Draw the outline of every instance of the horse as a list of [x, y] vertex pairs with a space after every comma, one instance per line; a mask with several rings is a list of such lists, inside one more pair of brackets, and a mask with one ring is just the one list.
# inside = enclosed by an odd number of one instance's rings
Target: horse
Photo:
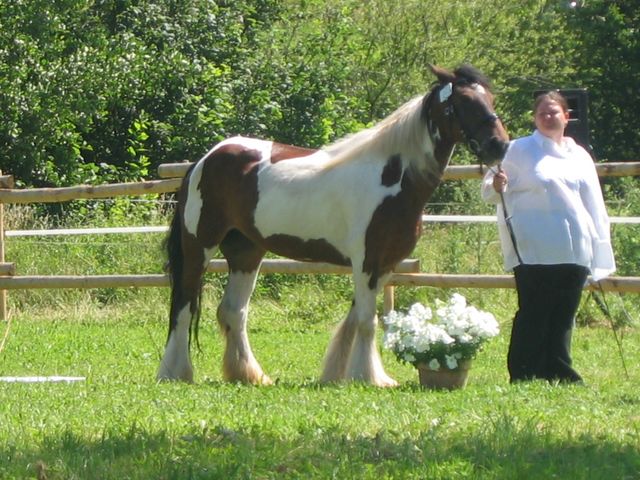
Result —
[[437, 79], [428, 93], [411, 100], [376, 125], [316, 150], [253, 138], [235, 137], [223, 140], [190, 167], [180, 187], [177, 207], [166, 242], [171, 290], [169, 332], [156, 379], [194, 382], [190, 352], [192, 329], [197, 339], [203, 274], [213, 254], [219, 249], [228, 263], [228, 278], [217, 312], [217, 321], [226, 343], [221, 366], [225, 381], [267, 385], [272, 383], [254, 356], [247, 332], [249, 304], [263, 256], [268, 252], [291, 259], [351, 266], [353, 278], [353, 300], [347, 316], [338, 326], [327, 350], [320, 382], [358, 381], [382, 387], [398, 385], [385, 371], [376, 344], [376, 297], [389, 278], [395, 265], [411, 253], [421, 233], [423, 208], [438, 185], [457, 143], [465, 143], [477, 158], [490, 166], [503, 158], [510, 139], [495, 110], [489, 79], [472, 65], [463, 65], [452, 71], [433, 65], [428, 66]]

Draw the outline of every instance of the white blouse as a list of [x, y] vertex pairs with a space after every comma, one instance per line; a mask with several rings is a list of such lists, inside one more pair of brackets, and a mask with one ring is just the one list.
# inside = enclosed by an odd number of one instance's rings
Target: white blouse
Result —
[[[536, 130], [532, 135], [512, 141], [502, 163], [502, 167], [508, 178], [504, 199], [522, 262], [526, 264], [576, 264], [588, 267], [594, 280], [602, 279], [615, 271], [615, 263], [610, 238], [610, 226], [595, 166], [589, 154], [569, 137], [564, 137], [561, 146]], [[485, 201], [497, 204], [498, 227], [506, 271], [512, 270], [519, 262], [506, 224], [500, 197], [492, 185], [494, 172], [490, 170], [484, 177], [482, 185], [482, 196]]]

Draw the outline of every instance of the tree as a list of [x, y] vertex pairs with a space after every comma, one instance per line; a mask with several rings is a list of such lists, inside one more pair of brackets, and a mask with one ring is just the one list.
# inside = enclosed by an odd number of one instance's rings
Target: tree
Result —
[[578, 43], [581, 47], [576, 50], [576, 61], [580, 66], [580, 79], [589, 91], [590, 101], [590, 120], [592, 141], [597, 158], [613, 160], [637, 160], [640, 152], [640, 131], [637, 127], [637, 116], [640, 109], [640, 27], [640, 6], [636, 2], [601, 0], [593, 0], [576, 9], [568, 17], [569, 26], [579, 34]]

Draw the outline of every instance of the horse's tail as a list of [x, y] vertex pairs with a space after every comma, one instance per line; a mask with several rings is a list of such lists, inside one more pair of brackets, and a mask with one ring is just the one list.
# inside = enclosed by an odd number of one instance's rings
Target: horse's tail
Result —
[[[184, 272], [183, 231], [184, 221], [180, 206], [181, 201], [179, 199], [170, 227], [168, 235], [163, 243], [167, 254], [167, 263], [165, 268], [168, 272], [171, 286], [171, 301], [169, 331], [168, 336], [170, 336], [172, 331], [176, 328], [177, 324], [178, 313], [190, 299], [187, 298], [183, 287]], [[202, 281], [198, 283], [198, 291], [192, 292], [194, 304], [191, 309], [192, 319], [189, 332], [189, 343], [191, 343], [191, 338], [192, 332], [198, 346], [198, 331], [201, 308], [202, 286]], [[187, 191], [188, 179], [191, 169], [186, 174], [180, 194]]]

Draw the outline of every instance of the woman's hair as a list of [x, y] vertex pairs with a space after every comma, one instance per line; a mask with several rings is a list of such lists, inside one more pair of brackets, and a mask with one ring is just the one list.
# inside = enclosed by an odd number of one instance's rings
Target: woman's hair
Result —
[[535, 99], [533, 109], [534, 115], [537, 110], [540, 104], [545, 100], [553, 101], [559, 104], [565, 113], [569, 111], [569, 107], [568, 103], [566, 99], [560, 92], [556, 90], [552, 90], [545, 93], [539, 94]]

